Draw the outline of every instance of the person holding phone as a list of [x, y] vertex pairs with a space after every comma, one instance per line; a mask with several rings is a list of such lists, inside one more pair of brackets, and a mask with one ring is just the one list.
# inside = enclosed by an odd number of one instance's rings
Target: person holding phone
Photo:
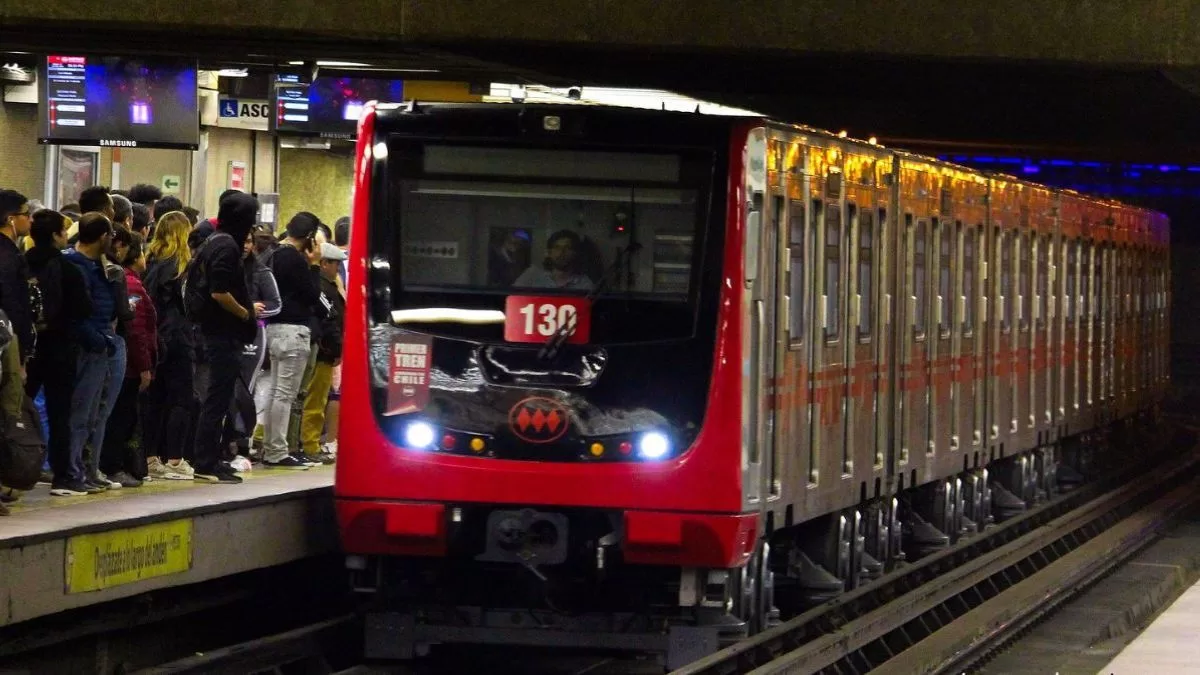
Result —
[[267, 345], [272, 367], [264, 380], [267, 396], [267, 409], [264, 422], [263, 463], [267, 468], [308, 469], [310, 464], [292, 455], [300, 450], [288, 445], [288, 428], [293, 404], [297, 397], [308, 365], [311, 350], [312, 325], [326, 316], [328, 309], [322, 300], [317, 280], [310, 269], [320, 261], [320, 249], [315, 245], [320, 219], [310, 212], [298, 212], [289, 222], [279, 247], [270, 253], [265, 262], [274, 275], [282, 304], [279, 313], [269, 319], [266, 329]]

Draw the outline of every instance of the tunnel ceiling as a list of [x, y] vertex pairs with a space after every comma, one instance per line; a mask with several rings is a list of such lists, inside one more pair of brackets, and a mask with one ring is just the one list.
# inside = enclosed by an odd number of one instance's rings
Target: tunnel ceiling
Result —
[[[198, 57], [206, 67], [235, 66], [269, 69], [289, 61], [325, 59], [364, 62], [385, 69], [437, 69], [439, 73], [401, 76], [444, 79], [663, 88], [861, 137], [874, 135], [887, 144], [936, 152], [989, 152], [1137, 161], [1200, 162], [1200, 32], [1176, 30], [1183, 0], [1153, 4], [1159, 14], [1147, 15], [1147, 3], [1132, 0], [1110, 3], [1129, 15], [1110, 12], [1082, 22], [1073, 9], [1040, 14], [1039, 22], [997, 15], [994, 3], [958, 3], [954, 16], [920, 9], [922, 3], [898, 3], [918, 10], [863, 12], [893, 3], [860, 2], [836, 13], [808, 9], [791, 34], [778, 28], [796, 17], [749, 20], [735, 9], [744, 3], [686, 3], [675, 0], [617, 3], [645, 7], [641, 23], [612, 9], [615, 4], [582, 0], [567, 14], [555, 2], [429, 2], [410, 0], [383, 3], [361, 0], [340, 4], [338, 23], [312, 12], [315, 5], [282, 0], [238, 13], [221, 0], [180, 3], [166, 16], [160, 3], [136, 0], [119, 4], [68, 1], [48, 10], [44, 0], [7, 0], [0, 4], [0, 50], [169, 53]], [[914, 45], [916, 23], [942, 27], [937, 39]], [[164, 25], [138, 24], [128, 16], [153, 16]], [[840, 43], [814, 27], [813, 22], [843, 36]], [[1171, 30], [1147, 31], [1156, 20]], [[675, 23], [674, 34], [653, 27]], [[93, 24], [70, 18], [94, 15]]]

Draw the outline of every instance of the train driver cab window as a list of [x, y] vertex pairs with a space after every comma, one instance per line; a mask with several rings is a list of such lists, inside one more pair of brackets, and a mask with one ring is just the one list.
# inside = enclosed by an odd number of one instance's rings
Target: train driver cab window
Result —
[[[803, 201], [798, 200], [789, 202], [788, 219], [789, 291], [788, 306], [790, 343], [795, 344], [803, 343], [805, 339], [806, 315], [809, 306], [808, 297], [807, 268], [805, 260], [806, 238], [805, 206]], [[820, 200], [814, 200], [814, 212], [819, 212]]]
[[1018, 281], [1017, 316], [1018, 328], [1022, 333], [1029, 330], [1029, 311], [1032, 306], [1031, 287], [1031, 277], [1033, 273], [1033, 269], [1031, 257], [1034, 253], [1032, 249], [1032, 237], [1026, 233], [1019, 235], [1018, 244], [1018, 249], [1015, 255]]
[[938, 256], [939, 266], [938, 289], [937, 293], [939, 300], [937, 304], [939, 336], [943, 339], [950, 338], [952, 325], [951, 314], [953, 289], [952, 278], [952, 264], [953, 250], [952, 223], [949, 219], [935, 225], [938, 236]]
[[926, 241], [926, 221], [920, 218], [912, 229], [913, 263], [913, 286], [912, 293], [915, 298], [914, 324], [914, 338], [919, 341], [924, 339], [927, 325], [927, 314], [926, 310], [928, 301], [927, 290]]
[[839, 338], [840, 332], [842, 305], [840, 301], [840, 295], [842, 291], [841, 280], [841, 245], [842, 225], [841, 210], [839, 206], [830, 203], [825, 210], [824, 277], [824, 293], [826, 305], [825, 327], [824, 334], [827, 341], [835, 341]]
[[1016, 301], [1012, 283], [1012, 268], [1013, 250], [1015, 246], [1015, 237], [1013, 232], [1000, 232], [997, 236], [997, 241], [1001, 252], [1000, 271], [1001, 328], [1002, 332], [1006, 333], [1010, 331], [1014, 314]]
[[875, 223], [874, 214], [871, 209], [863, 209], [860, 214], [858, 225], [858, 259], [857, 292], [860, 298], [858, 335], [861, 342], [870, 341], [872, 330], [873, 305], [872, 301], [874, 291], [873, 278], [873, 248], [875, 232]]
[[963, 283], [962, 287], [963, 305], [962, 330], [964, 336], [968, 337], [972, 336], [975, 322], [975, 307], [977, 299], [976, 282], [976, 242], [979, 230], [975, 227], [968, 227], [962, 230], [962, 248], [963, 252], [962, 273]]

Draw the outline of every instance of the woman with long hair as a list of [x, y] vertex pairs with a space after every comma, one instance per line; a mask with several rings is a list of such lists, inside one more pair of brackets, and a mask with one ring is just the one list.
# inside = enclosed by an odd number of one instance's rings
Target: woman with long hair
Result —
[[172, 211], [162, 215], [155, 226], [148, 250], [148, 263], [143, 282], [146, 293], [156, 308], [158, 345], [155, 377], [142, 397], [143, 446], [147, 462], [147, 475], [152, 479], [193, 480], [194, 471], [184, 456], [185, 449], [190, 451], [196, 403], [193, 396], [192, 327], [184, 311], [182, 292], [183, 277], [192, 254], [187, 242], [193, 226], [184, 212]]

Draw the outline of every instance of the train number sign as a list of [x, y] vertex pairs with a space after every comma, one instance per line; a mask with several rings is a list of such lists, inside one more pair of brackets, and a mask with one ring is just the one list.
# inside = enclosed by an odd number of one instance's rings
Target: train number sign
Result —
[[564, 327], [569, 331], [566, 343], [585, 344], [589, 341], [590, 325], [590, 303], [584, 298], [541, 296], [509, 296], [506, 301], [505, 322], [505, 340], [510, 342], [531, 343], [544, 343]]

